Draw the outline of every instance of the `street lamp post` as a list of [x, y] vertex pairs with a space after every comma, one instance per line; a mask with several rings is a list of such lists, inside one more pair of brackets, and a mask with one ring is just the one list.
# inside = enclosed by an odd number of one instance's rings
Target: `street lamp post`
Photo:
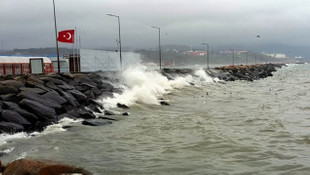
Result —
[[120, 67], [122, 71], [122, 53], [121, 40], [121, 36], [120, 21], [120, 17], [116, 15], [110, 14], [106, 14], [109, 16], [117, 17], [118, 18], [118, 22], [119, 34], [119, 46], [120, 60]]
[[150, 26], [151, 28], [158, 29], [159, 33], [159, 61], [160, 71], [161, 69], [162, 62], [161, 53], [161, 36], [160, 27], [152, 26]]
[[248, 52], [245, 53], [246, 59], [246, 65], [248, 65]]
[[235, 50], [233, 50], [233, 59], [232, 57], [233, 61], [233, 65], [234, 67], [235, 59]]
[[209, 66], [209, 44], [202, 42], [201, 43], [202, 45], [206, 45], [207, 47], [207, 69], [211, 68]]

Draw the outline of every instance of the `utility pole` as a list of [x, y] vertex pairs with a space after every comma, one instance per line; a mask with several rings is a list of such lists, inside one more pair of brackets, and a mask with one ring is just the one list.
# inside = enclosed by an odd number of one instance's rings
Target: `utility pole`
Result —
[[235, 59], [235, 50], [233, 50], [233, 55], [232, 53], [233, 58], [232, 56], [233, 60], [233, 65], [234, 67]]
[[248, 65], [248, 52], [244, 53], [247, 55], [245, 55], [246, 57], [246, 65]]
[[59, 50], [57, 36], [57, 28], [56, 13], [55, 4], [54, 0], [53, 0], [53, 4], [54, 16], [55, 33], [56, 43], [57, 60], [58, 69], [58, 73], [60, 73], [60, 67], [59, 54]]

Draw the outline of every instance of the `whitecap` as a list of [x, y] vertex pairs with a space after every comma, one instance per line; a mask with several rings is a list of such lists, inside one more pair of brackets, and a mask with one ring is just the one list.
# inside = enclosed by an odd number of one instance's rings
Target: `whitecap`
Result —
[[188, 85], [193, 79], [191, 75], [184, 77], [177, 77], [173, 80], [168, 80], [168, 78], [164, 76], [160, 73], [156, 71], [152, 70], [147, 70], [147, 68], [143, 66], [136, 67], [130, 67], [123, 72], [122, 80], [125, 86], [123, 94], [114, 94], [114, 97], [108, 98], [102, 100], [104, 107], [109, 108], [115, 108], [117, 103], [121, 103], [129, 106], [138, 103], [159, 105], [158, 97], [168, 93], [175, 89], [184, 87]]
[[0, 134], [0, 146], [7, 144], [9, 141], [22, 138], [26, 138], [30, 136], [26, 133], [22, 132], [18, 133], [12, 134]]
[[64, 119], [59, 120], [57, 124], [54, 124], [47, 126], [45, 130], [40, 133], [41, 132], [35, 132], [31, 133], [31, 136], [45, 135], [61, 132], [68, 131], [62, 127], [70, 125], [73, 123], [77, 123], [82, 121], [82, 119], [75, 120], [70, 118], [62, 118]]
[[214, 81], [214, 79], [210, 76], [201, 68], [193, 73], [197, 76], [202, 80], [207, 83], [215, 82]]

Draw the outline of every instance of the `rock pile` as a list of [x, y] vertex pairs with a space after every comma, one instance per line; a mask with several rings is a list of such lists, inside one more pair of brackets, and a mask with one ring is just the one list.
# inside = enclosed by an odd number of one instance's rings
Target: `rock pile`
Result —
[[0, 77], [0, 133], [7, 133], [40, 131], [48, 125], [55, 123], [65, 117], [76, 119], [77, 118], [89, 119], [96, 118], [92, 111], [101, 112], [103, 111], [102, 104], [97, 104], [99, 103], [93, 100], [100, 96], [112, 96], [112, 92], [119, 92], [120, 90], [114, 87], [112, 84], [115, 79], [111, 79], [111, 75], [105, 76], [101, 73], [78, 73], [74, 74], [68, 73], [64, 73], [60, 74], [26, 75]]
[[259, 64], [255, 65], [242, 65], [230, 66], [218, 67], [214, 69], [220, 71], [216, 73], [211, 71], [209, 75], [217, 77], [222, 80], [227, 81], [243, 80], [250, 81], [257, 80], [261, 78], [265, 78], [269, 76], [272, 76], [272, 72], [276, 71], [276, 68], [280, 68], [285, 65], [283, 64]]

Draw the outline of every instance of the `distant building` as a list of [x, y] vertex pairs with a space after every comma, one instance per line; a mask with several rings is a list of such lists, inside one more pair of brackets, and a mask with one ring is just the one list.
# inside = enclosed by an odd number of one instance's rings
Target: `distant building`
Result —
[[200, 56], [204, 56], [208, 53], [205, 51], [196, 51], [190, 50], [192, 51], [187, 51], [186, 50], [185, 55], [194, 56], [198, 56], [196, 57]]
[[232, 54], [234, 51], [235, 54], [239, 54], [246, 53], [249, 51], [243, 50], [227, 50], [225, 51], [221, 51], [218, 53], [223, 54]]
[[287, 58], [286, 55], [287, 54], [279, 53], [273, 53], [271, 54], [265, 54], [268, 56], [278, 59], [283, 59]]

